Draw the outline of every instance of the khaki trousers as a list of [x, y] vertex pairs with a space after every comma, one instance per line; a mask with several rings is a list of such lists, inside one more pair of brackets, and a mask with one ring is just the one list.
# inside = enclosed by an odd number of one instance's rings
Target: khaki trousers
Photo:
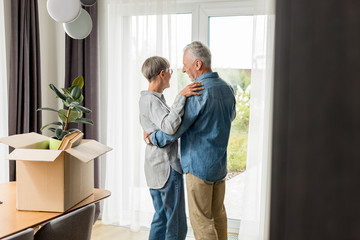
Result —
[[217, 182], [207, 182], [187, 172], [186, 177], [186, 182], [190, 220], [196, 240], [227, 240], [227, 217], [224, 205], [225, 189], [225, 179]]

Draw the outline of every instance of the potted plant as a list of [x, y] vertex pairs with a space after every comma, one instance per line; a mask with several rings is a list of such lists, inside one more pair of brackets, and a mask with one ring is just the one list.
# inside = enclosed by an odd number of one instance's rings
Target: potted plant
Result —
[[46, 124], [40, 130], [42, 131], [47, 128], [50, 131], [54, 133], [54, 135], [50, 141], [50, 149], [58, 149], [59, 146], [63, 137], [73, 131], [81, 131], [73, 128], [68, 130], [69, 123], [73, 122], [78, 123], [93, 124], [93, 121], [89, 119], [83, 117], [83, 113], [89, 113], [92, 111], [85, 107], [80, 105], [83, 100], [82, 89], [84, 85], [84, 80], [82, 76], [80, 76], [73, 80], [71, 87], [67, 89], [62, 87], [62, 92], [60, 91], [52, 84], [49, 85], [50, 89], [56, 94], [56, 98], [60, 98], [64, 105], [64, 108], [57, 110], [52, 108], [46, 107], [39, 108], [38, 111], [45, 110], [57, 112], [58, 116], [60, 120]]

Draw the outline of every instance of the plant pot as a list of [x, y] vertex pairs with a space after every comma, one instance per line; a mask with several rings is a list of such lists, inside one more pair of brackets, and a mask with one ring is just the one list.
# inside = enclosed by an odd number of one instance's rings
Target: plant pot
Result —
[[49, 143], [49, 149], [52, 150], [58, 150], [59, 147], [61, 143], [61, 140], [59, 140], [55, 138], [50, 138]]

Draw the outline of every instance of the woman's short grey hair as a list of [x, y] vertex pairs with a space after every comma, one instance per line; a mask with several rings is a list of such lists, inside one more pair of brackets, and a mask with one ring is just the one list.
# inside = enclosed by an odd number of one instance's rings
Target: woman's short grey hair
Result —
[[158, 56], [154, 56], [145, 60], [145, 62], [143, 63], [141, 71], [145, 78], [150, 82], [155, 79], [157, 75], [159, 75], [162, 70], [166, 71], [166, 70], [170, 68], [170, 64], [168, 60], [162, 57]]
[[188, 51], [193, 58], [194, 62], [197, 58], [198, 59], [202, 61], [204, 65], [211, 68], [211, 53], [209, 48], [201, 42], [199, 41], [195, 41], [185, 46], [185, 47], [183, 51], [190, 50]]

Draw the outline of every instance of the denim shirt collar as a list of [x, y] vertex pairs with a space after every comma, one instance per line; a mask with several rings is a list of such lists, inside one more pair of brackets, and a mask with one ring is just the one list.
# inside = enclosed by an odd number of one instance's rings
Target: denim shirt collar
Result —
[[219, 78], [219, 76], [217, 72], [208, 72], [210, 73], [206, 73], [199, 76], [195, 81], [196, 82], [201, 82], [201, 80], [208, 78]]

